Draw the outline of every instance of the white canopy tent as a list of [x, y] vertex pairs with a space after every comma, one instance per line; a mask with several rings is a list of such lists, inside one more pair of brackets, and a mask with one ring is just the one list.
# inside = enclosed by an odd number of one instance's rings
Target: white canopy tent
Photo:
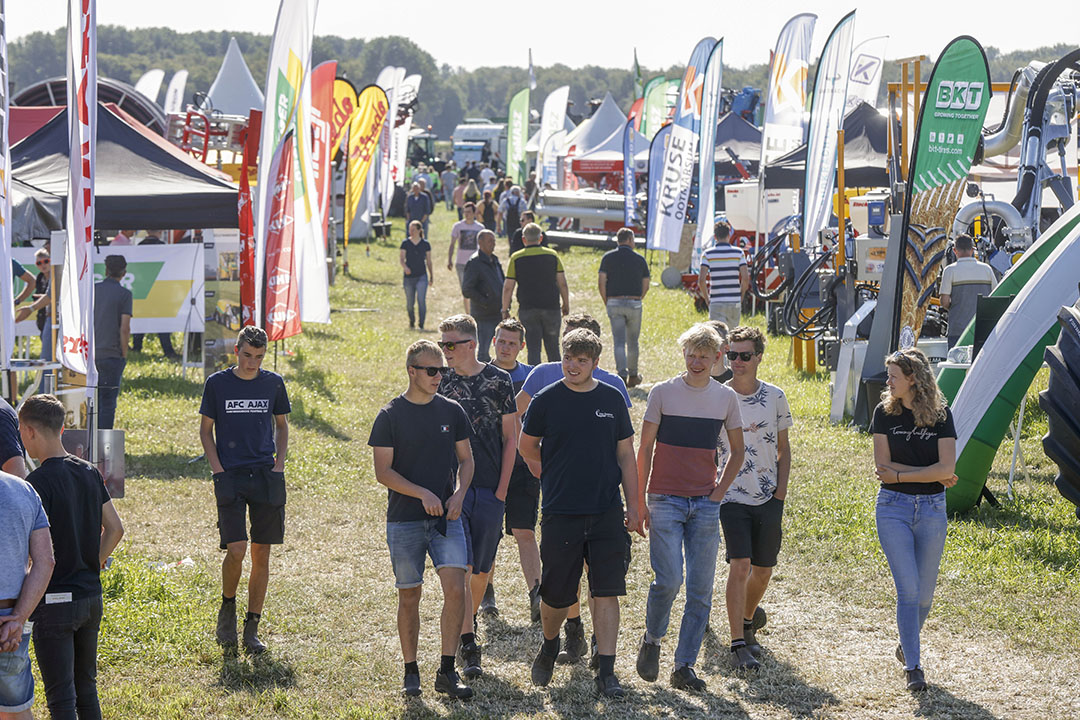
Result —
[[[621, 172], [623, 168], [624, 157], [623, 150], [623, 137], [625, 126], [625, 121], [624, 126], [616, 129], [598, 146], [592, 150], [576, 156], [572, 160], [572, 170], [576, 174]], [[647, 168], [649, 140], [634, 130], [634, 146], [637, 150], [634, 157], [634, 172], [645, 172]]]
[[207, 94], [208, 108], [204, 102], [203, 110], [212, 109], [228, 115], [248, 116], [252, 108], [264, 108], [264, 97], [263, 93], [253, 78], [243, 57], [235, 38], [231, 38], [220, 69]]

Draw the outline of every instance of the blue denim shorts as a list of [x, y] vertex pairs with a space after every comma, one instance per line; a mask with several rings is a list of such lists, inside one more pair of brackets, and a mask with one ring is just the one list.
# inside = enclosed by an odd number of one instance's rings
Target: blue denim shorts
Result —
[[473, 573], [486, 573], [490, 571], [495, 559], [499, 542], [501, 538], [504, 518], [504, 503], [496, 498], [494, 489], [469, 487], [463, 505], [462, 518], [467, 550], [467, 562], [473, 569]]
[[[32, 706], [34, 698], [34, 684], [29, 655], [30, 633], [24, 633], [17, 649], [12, 652], [0, 653], [0, 712], [13, 714], [26, 710]], [[2, 609], [0, 613], [0, 619], [11, 614], [12, 609]]]
[[467, 568], [467, 554], [465, 537], [461, 519], [446, 522], [446, 536], [438, 531], [439, 518], [433, 518], [423, 520], [386, 523], [386, 534], [395, 580], [395, 588], [402, 589], [422, 586], [425, 567], [425, 558], [429, 556], [436, 571], [445, 568], [458, 568], [463, 570]]

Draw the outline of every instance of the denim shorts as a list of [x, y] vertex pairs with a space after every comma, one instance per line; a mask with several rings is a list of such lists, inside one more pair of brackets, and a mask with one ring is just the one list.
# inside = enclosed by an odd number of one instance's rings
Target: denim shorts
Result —
[[496, 556], [498, 545], [502, 535], [505, 504], [496, 498], [494, 489], [471, 487], [467, 491], [463, 505], [462, 519], [467, 551], [467, 562], [473, 569], [474, 575], [490, 572]]
[[[18, 647], [14, 652], [0, 653], [0, 712], [14, 714], [26, 710], [32, 706], [34, 698], [34, 682], [29, 655], [30, 634], [25, 632]], [[0, 619], [11, 614], [12, 609], [1, 609]]]
[[386, 534], [395, 580], [395, 588], [402, 589], [422, 586], [425, 567], [425, 557], [429, 555], [436, 572], [445, 567], [465, 570], [467, 566], [466, 542], [461, 519], [446, 522], [446, 536], [438, 532], [439, 518], [433, 517], [425, 520], [386, 523]]

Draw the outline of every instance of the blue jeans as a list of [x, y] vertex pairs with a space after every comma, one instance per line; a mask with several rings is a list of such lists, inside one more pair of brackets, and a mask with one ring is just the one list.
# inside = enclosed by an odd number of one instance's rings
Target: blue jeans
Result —
[[686, 598], [675, 656], [676, 667], [695, 665], [710, 615], [715, 568], [720, 537], [719, 523], [720, 503], [712, 501], [706, 496], [690, 498], [663, 494], [648, 494], [651, 527], [650, 532], [650, 559], [655, 578], [649, 589], [646, 612], [646, 627], [650, 636], [662, 638], [667, 632], [672, 604], [683, 582], [683, 562], [685, 553], [686, 575]]
[[491, 353], [492, 343], [496, 330], [500, 320], [486, 320], [476, 319], [477, 331], [478, 335], [477, 348], [478, 359], [482, 362], [486, 363], [491, 362]]
[[395, 579], [395, 587], [401, 589], [422, 586], [426, 558], [430, 557], [436, 572], [445, 567], [465, 570], [467, 566], [467, 553], [465, 535], [461, 518], [451, 521], [447, 520], [445, 535], [439, 532], [440, 518], [433, 517], [425, 520], [409, 521], [387, 521], [386, 526], [386, 537]]
[[115, 418], [118, 396], [120, 389], [122, 375], [126, 364], [126, 358], [102, 357], [97, 357], [95, 363], [98, 373], [99, 418], [98, 427], [102, 429], [113, 429]]
[[102, 596], [98, 596], [55, 604], [40, 604], [32, 616], [34, 622], [33, 635], [36, 659], [41, 675], [51, 719], [60, 720], [98, 720], [102, 717], [97, 690], [97, 653], [99, 629], [103, 612]]
[[623, 298], [612, 298], [607, 301], [606, 307], [612, 331], [613, 349], [618, 375], [625, 380], [628, 375], [638, 375], [639, 338], [642, 318], [642, 303], [641, 299]]
[[[18, 713], [28, 709], [32, 706], [34, 698], [34, 684], [29, 656], [30, 633], [24, 633], [18, 647], [12, 652], [0, 653], [0, 712], [9, 713]], [[0, 621], [12, 613], [12, 609], [0, 609]]]
[[426, 293], [428, 286], [428, 278], [426, 274], [415, 278], [407, 276], [403, 278], [403, 284], [405, 291], [410, 328], [414, 326], [416, 318], [414, 312], [414, 304], [417, 305], [419, 316], [419, 327], [423, 330], [426, 317]]
[[876, 522], [879, 541], [888, 561], [897, 591], [897, 624], [908, 670], [920, 666], [920, 630], [928, 615], [932, 604], [941, 556], [944, 548], [947, 526], [945, 492], [928, 495], [912, 495], [881, 488], [879, 492], [876, 507]]

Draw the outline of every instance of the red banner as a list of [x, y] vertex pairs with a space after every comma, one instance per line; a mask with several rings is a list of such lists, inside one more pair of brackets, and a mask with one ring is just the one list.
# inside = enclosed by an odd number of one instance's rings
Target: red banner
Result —
[[240, 240], [239, 263], [241, 314], [241, 326], [255, 325], [255, 296], [256, 290], [254, 249], [255, 243], [253, 218], [249, 177], [248, 178], [249, 155], [245, 152], [239, 186], [238, 201], [239, 229]]
[[312, 154], [316, 196], [316, 200], [323, 223], [323, 237], [326, 242], [329, 217], [329, 205], [332, 171], [330, 165], [334, 152], [331, 145], [332, 137], [331, 129], [334, 101], [334, 85], [337, 68], [337, 61], [326, 61], [315, 67], [311, 74], [311, 90]]
[[96, 384], [97, 374], [93, 353], [94, 345], [94, 283], [92, 263], [95, 198], [96, 127], [97, 123], [96, 0], [69, 0], [67, 76], [67, 113], [69, 136], [69, 178], [66, 214], [65, 269], [61, 281], [59, 310], [61, 338], [56, 350], [58, 358], [65, 367], [86, 375], [88, 387]]
[[633, 127], [635, 131], [640, 132], [640, 126], [644, 110], [644, 98], [639, 98], [634, 101], [627, 117], [633, 119]]
[[266, 319], [265, 328], [271, 341], [279, 340], [301, 333], [301, 328], [298, 286], [296, 280], [294, 255], [295, 219], [292, 175], [294, 171], [294, 136], [290, 134], [285, 137], [270, 173], [274, 181], [270, 203], [269, 221], [266, 245]]

